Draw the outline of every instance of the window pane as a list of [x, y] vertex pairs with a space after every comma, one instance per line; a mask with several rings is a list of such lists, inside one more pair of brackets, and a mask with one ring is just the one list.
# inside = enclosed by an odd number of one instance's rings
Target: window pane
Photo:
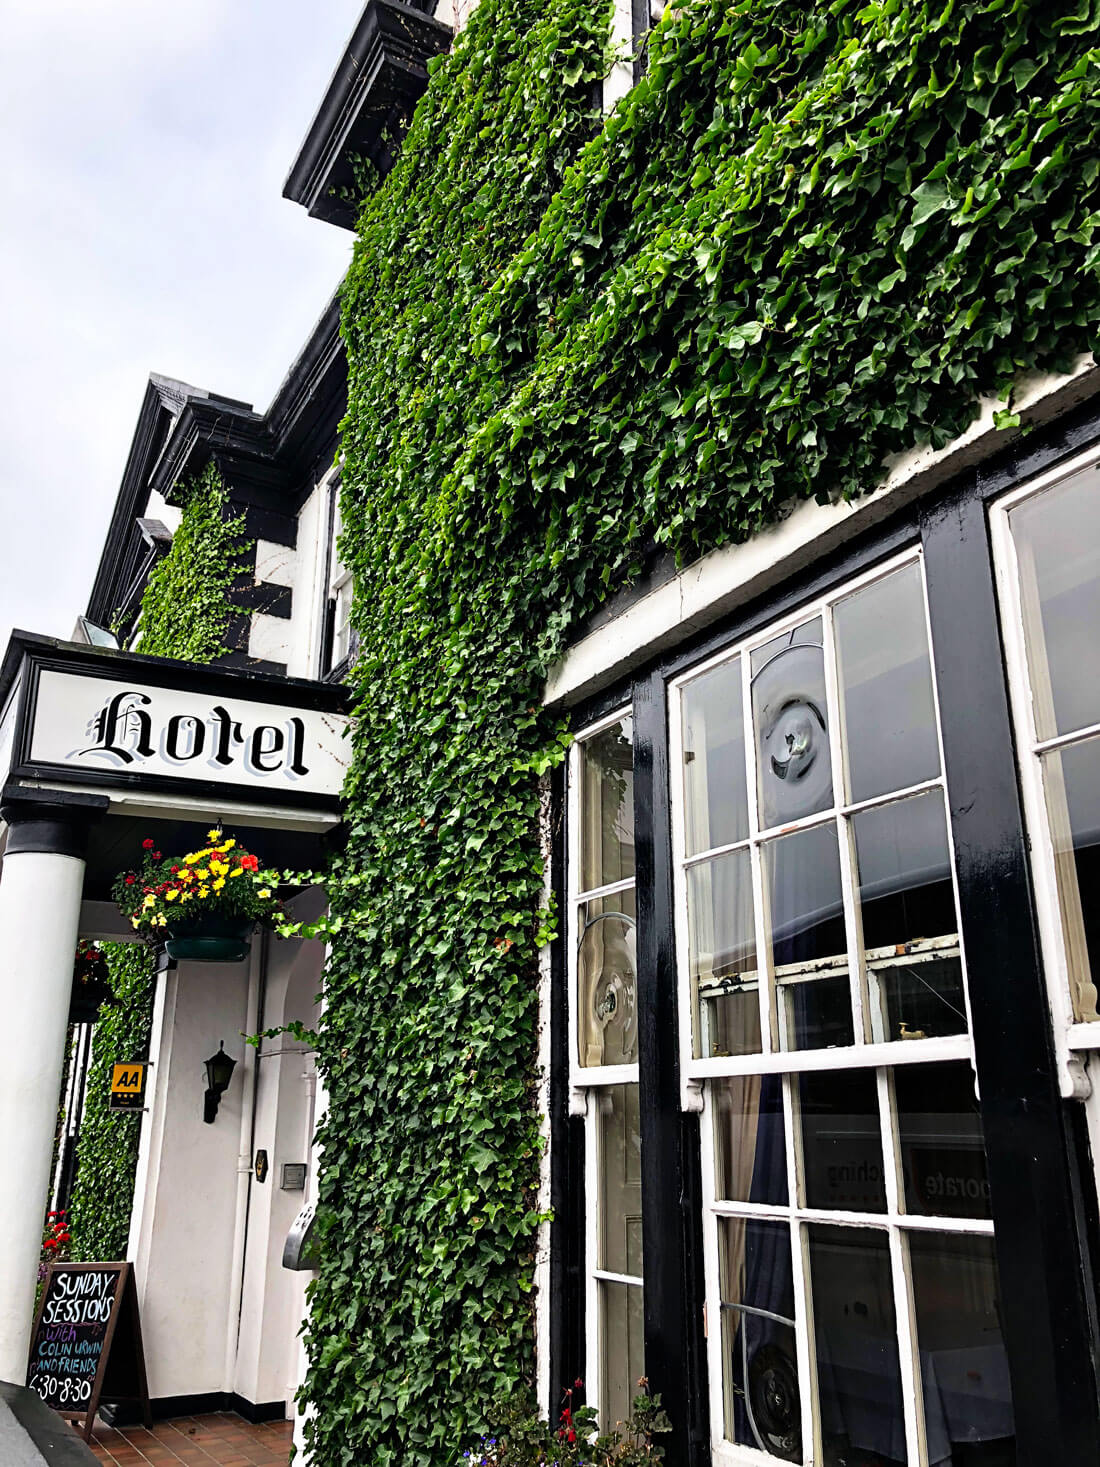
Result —
[[1100, 972], [1100, 739], [1092, 739], [1043, 756], [1043, 774], [1062, 918], [1065, 948], [1075, 1017], [1078, 1021], [1095, 1021], [1098, 1017], [1094, 975]]
[[748, 820], [741, 667], [739, 658], [693, 680], [684, 688], [682, 697], [684, 760], [685, 834], [687, 855], [747, 839]]
[[911, 1233], [909, 1244], [929, 1461], [943, 1467], [1015, 1467], [1013, 1408], [1007, 1360], [1001, 1334], [998, 1278], [992, 1238]]
[[833, 798], [821, 620], [820, 616], [776, 638], [752, 653], [751, 662], [760, 826], [764, 829], [789, 823], [804, 816], [830, 808]]
[[694, 1051], [697, 1056], [740, 1055], [761, 1052], [757, 963], [750, 858], [745, 848], [688, 868], [687, 882], [689, 963], [693, 990]]
[[598, 1284], [601, 1316], [600, 1341], [601, 1378], [600, 1382], [601, 1424], [606, 1431], [629, 1419], [632, 1401], [639, 1392], [638, 1382], [645, 1374], [643, 1328], [643, 1291], [641, 1286], [600, 1280]]
[[1069, 480], [1043, 492], [1008, 513], [1016, 550], [1035, 720], [1040, 740], [1100, 722], [1100, 590], [1100, 472], [1092, 465]]
[[611, 1272], [642, 1277], [641, 1150], [639, 1122], [639, 1088], [636, 1083], [611, 1087], [598, 1093], [598, 1137], [600, 1192], [598, 1211], [598, 1235], [597, 1268]]
[[882, 1041], [966, 1033], [967, 1026], [957, 919], [949, 862], [946, 819], [939, 791], [857, 813], [851, 818], [856, 850], [864, 947], [866, 956], [873, 1040]]
[[725, 1436], [731, 1441], [756, 1448], [784, 1461], [802, 1462], [800, 1400], [796, 1357], [790, 1226], [756, 1219], [720, 1219], [719, 1225]]
[[873, 1230], [809, 1224], [808, 1228], [814, 1328], [821, 1422], [826, 1464], [875, 1462], [883, 1467], [907, 1461], [895, 1313], [887, 1235]]
[[632, 720], [628, 718], [585, 741], [581, 748], [581, 890], [590, 890], [633, 877], [634, 861]]
[[764, 848], [765, 873], [770, 915], [773, 959], [783, 1018], [783, 1043], [785, 1048], [813, 1048], [852, 1044], [853, 1036], [837, 835], [832, 822], [768, 842]]
[[834, 1071], [799, 1075], [798, 1090], [800, 1106], [806, 1206], [813, 1208], [867, 1212], [886, 1212], [886, 1200], [881, 1133], [875, 1073], [869, 1070]]
[[990, 1206], [983, 1131], [971, 1067], [965, 1062], [926, 1066], [898, 1066], [894, 1072], [894, 1088], [905, 1195], [905, 1210], [912, 1213], [950, 1217], [989, 1218]]
[[920, 783], [939, 774], [939, 757], [920, 568], [915, 562], [837, 603], [834, 612], [837, 659], [844, 709], [844, 750], [850, 800], [856, 802]]
[[788, 1203], [788, 1189], [782, 1087], [780, 1076], [731, 1077], [714, 1082], [711, 1092], [715, 1118], [715, 1142], [716, 1194], [719, 1199], [784, 1205]]
[[577, 981], [578, 1001], [578, 1059], [582, 1066], [634, 1063], [637, 1059], [636, 934], [636, 902], [634, 889], [627, 889], [608, 896], [579, 904]]

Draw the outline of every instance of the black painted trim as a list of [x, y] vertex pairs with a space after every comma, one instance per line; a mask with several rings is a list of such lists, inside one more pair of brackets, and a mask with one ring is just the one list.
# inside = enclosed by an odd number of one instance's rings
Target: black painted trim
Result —
[[[550, 1201], [551, 1207], [549, 1287], [550, 1419], [555, 1423], [571, 1389], [579, 1400], [584, 1391], [574, 1383], [586, 1380], [584, 1313], [585, 1246], [584, 1209], [585, 1132], [583, 1119], [569, 1116], [569, 1057], [570, 1035], [568, 989], [567, 921], [563, 910], [551, 952], [550, 995]], [[552, 775], [550, 805], [552, 890], [563, 892], [566, 872], [565, 773], [561, 768]]]
[[1060, 1098], [1032, 895], [985, 507], [972, 485], [922, 510], [922, 533], [968, 979], [974, 1042], [1002, 1287], [1002, 1325], [1013, 1387], [1020, 1467], [1100, 1462], [1100, 1402], [1098, 1398], [1096, 1297], [1085, 1216], [1076, 1198], [1095, 1181], [1079, 1175], [1081, 1107]]
[[696, 1118], [681, 1115], [676, 960], [669, 793], [667, 693], [665, 679], [659, 673], [635, 684], [633, 702], [634, 738], [634, 815], [637, 909], [637, 1001], [638, 1009], [643, 1246], [645, 1365], [651, 1391], [660, 1396], [673, 1428], [661, 1441], [669, 1467], [709, 1462], [709, 1438], [698, 1436], [698, 1421], [707, 1419], [707, 1378], [702, 1340], [703, 1294], [698, 1292], [703, 1270], [694, 1246], [699, 1235], [687, 1210], [688, 1198], [697, 1195], [698, 1126]]
[[[236, 1393], [220, 1391], [207, 1392], [152, 1398], [149, 1403], [153, 1419], [159, 1421], [231, 1411], [253, 1424], [259, 1424], [287, 1419], [285, 1401], [253, 1403]], [[99, 1414], [112, 1427], [137, 1424], [141, 1419], [140, 1403], [127, 1402], [102, 1405]]]
[[90, 825], [108, 811], [110, 801], [106, 796], [84, 795], [67, 791], [45, 791], [23, 788], [9, 781], [0, 796], [0, 816], [8, 827], [4, 857], [20, 854], [53, 854], [85, 859]]

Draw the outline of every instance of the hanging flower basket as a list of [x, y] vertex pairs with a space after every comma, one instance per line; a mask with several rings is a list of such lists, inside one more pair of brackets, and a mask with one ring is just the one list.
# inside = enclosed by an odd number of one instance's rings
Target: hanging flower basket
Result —
[[239, 962], [248, 956], [253, 921], [209, 912], [187, 920], [170, 920], [166, 929], [165, 949], [170, 957], [178, 961]]
[[151, 838], [143, 841], [144, 858], [140, 871], [123, 872], [116, 880], [112, 895], [133, 927], [154, 945], [163, 944], [169, 956], [178, 961], [239, 962], [248, 955], [251, 931], [256, 924], [274, 930], [286, 916], [275, 890], [280, 879], [277, 872], [260, 869], [258, 859], [216, 828], [208, 833], [209, 845], [179, 857], [164, 857]]
[[74, 962], [73, 984], [70, 1002], [69, 1023], [95, 1023], [104, 1004], [114, 1002], [114, 995], [110, 983], [110, 974], [105, 954], [96, 944], [82, 939], [77, 946]]

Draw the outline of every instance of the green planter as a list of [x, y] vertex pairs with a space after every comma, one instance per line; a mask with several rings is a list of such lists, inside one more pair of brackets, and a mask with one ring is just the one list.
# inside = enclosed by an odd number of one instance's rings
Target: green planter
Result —
[[192, 961], [230, 963], [244, 960], [249, 954], [252, 920], [209, 913], [193, 920], [177, 923], [168, 928], [168, 936], [165, 945], [168, 955], [176, 961]]

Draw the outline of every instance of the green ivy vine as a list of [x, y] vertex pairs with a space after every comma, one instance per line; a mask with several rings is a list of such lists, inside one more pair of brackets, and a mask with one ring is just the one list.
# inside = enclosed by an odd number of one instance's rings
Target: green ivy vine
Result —
[[744, 540], [797, 499], [855, 496], [876, 482], [889, 454], [958, 435], [988, 392], [1007, 403], [1021, 372], [1062, 367], [1095, 344], [1100, 320], [1097, 0], [831, 0], [686, 0], [670, 6], [650, 41], [648, 74], [606, 121], [593, 114], [592, 89], [608, 67], [607, 7], [584, 0], [482, 0], [450, 56], [437, 63], [393, 173], [364, 203], [343, 302], [350, 399], [343, 434], [344, 557], [355, 571], [361, 652], [353, 676], [358, 718], [348, 787], [348, 847], [331, 882], [333, 914], [320, 1057], [328, 1090], [319, 1217], [325, 1261], [311, 1292], [307, 1438], [317, 1467], [435, 1467], [460, 1455], [493, 1399], [530, 1379], [538, 1148], [536, 1050], [537, 947], [543, 893], [538, 780], [562, 755], [569, 733], [539, 707], [546, 672], [586, 616], [663, 549], [687, 561], [723, 543]]
[[111, 1067], [116, 1063], [148, 1056], [155, 972], [154, 954], [145, 944], [105, 944], [115, 1002], [104, 1006], [93, 1033], [84, 1112], [79, 1136], [77, 1176], [70, 1204], [71, 1259], [95, 1261], [121, 1260], [126, 1257], [142, 1115], [108, 1110]]
[[227, 650], [224, 643], [232, 610], [228, 597], [231, 588], [250, 562], [243, 515], [228, 516], [226, 486], [212, 463], [185, 488], [182, 517], [168, 553], [151, 574], [143, 596], [138, 651], [200, 663], [213, 662]]

